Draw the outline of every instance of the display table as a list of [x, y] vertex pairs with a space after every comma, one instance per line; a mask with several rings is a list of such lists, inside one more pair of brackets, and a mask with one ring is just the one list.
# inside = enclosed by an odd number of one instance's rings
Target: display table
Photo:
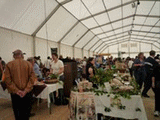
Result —
[[[147, 120], [147, 118], [145, 110], [142, 99], [140, 95], [133, 95], [132, 94], [131, 99], [125, 99], [121, 97], [120, 100], [121, 104], [125, 106], [126, 108], [123, 110], [119, 109], [117, 106], [111, 107], [112, 101], [112, 97], [107, 97], [107, 95], [104, 95], [100, 96], [95, 96], [96, 110], [97, 115], [99, 113], [103, 114], [105, 116], [117, 117], [118, 118], [130, 119]], [[110, 112], [106, 112], [104, 111], [104, 107], [107, 107], [111, 109], [111, 111]]]
[[[46, 99], [47, 99], [48, 105], [47, 103], [48, 107], [49, 109], [50, 107], [50, 114], [51, 112], [51, 104], [50, 97], [50, 93], [52, 93], [56, 91], [57, 91], [57, 90], [62, 88], [63, 90], [63, 83], [61, 82], [62, 83], [49, 84], [45, 84], [46, 86], [42, 92], [37, 96], [35, 97], [37, 98]], [[4, 92], [2, 87], [0, 84], [0, 98], [11, 100], [10, 93], [9, 95], [7, 88]], [[39, 99], [38, 100], [38, 106], [39, 104]], [[38, 90], [37, 88], [36, 90]], [[52, 97], [54, 97], [53, 95]]]
[[63, 89], [63, 83], [58, 83], [54, 84], [46, 84], [47, 87], [37, 96], [37, 98], [46, 99], [47, 99], [48, 104], [48, 108], [50, 108], [50, 102], [51, 104], [50, 98], [50, 94], [58, 90], [59, 89]]
[[[118, 106], [111, 107], [112, 98], [112, 94], [109, 98], [107, 95], [95, 96], [94, 93], [88, 92], [81, 93], [77, 92], [71, 92], [70, 104], [71, 120], [74, 120], [75, 116], [77, 120], [79, 120], [83, 118], [87, 118], [87, 120], [89, 119], [89, 115], [91, 116], [92, 114], [92, 120], [97, 119], [96, 116], [99, 113], [104, 115], [105, 116], [109, 116], [117, 118], [131, 119], [146, 120], [147, 120], [147, 118], [145, 110], [142, 99], [140, 95], [135, 95], [131, 96], [131, 99], [128, 99], [120, 98], [121, 104], [125, 106], [126, 107], [125, 110], [122, 110], [117, 107]], [[107, 107], [111, 109], [111, 111], [109, 112], [107, 112], [104, 110], [106, 106]], [[86, 102], [78, 102], [82, 100]], [[90, 113], [88, 116], [88, 110]], [[94, 109], [95, 111], [95, 116], [94, 113]], [[89, 110], [89, 108], [93, 108], [91, 109]]]

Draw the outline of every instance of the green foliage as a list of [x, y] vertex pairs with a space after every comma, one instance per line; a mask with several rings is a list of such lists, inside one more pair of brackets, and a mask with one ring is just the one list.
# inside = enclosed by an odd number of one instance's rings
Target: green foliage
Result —
[[114, 70], [105, 70], [101, 68], [99, 69], [94, 70], [96, 71], [96, 72], [95, 76], [91, 78], [91, 80], [94, 84], [98, 84], [100, 87], [104, 87], [104, 83], [107, 82], [108, 82], [113, 79]]
[[136, 108], [136, 112], [141, 112], [141, 109], [140, 108]]
[[51, 79], [57, 79], [58, 77], [58, 75], [52, 74], [50, 76]]
[[111, 109], [107, 107], [105, 107], [104, 111], [107, 112], [111, 112]]

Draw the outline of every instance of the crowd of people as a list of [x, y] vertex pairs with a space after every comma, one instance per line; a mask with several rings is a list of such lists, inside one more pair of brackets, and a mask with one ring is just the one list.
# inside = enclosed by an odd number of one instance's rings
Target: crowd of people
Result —
[[[148, 94], [147, 94], [150, 89], [151, 88], [152, 88], [155, 94], [155, 116], [159, 116], [160, 114], [160, 107], [158, 94], [160, 91], [160, 74], [159, 55], [155, 56], [156, 52], [152, 50], [149, 54], [151, 55], [147, 58], [143, 55], [145, 54], [141, 52], [134, 58], [127, 57], [126, 59], [124, 58], [119, 58], [107, 57], [105, 60], [104, 56], [98, 55], [94, 56], [96, 57], [92, 57], [86, 58], [85, 56], [82, 60], [68, 57], [64, 59], [62, 56], [59, 56], [55, 53], [52, 54], [52, 58], [48, 57], [44, 63], [42, 63], [41, 58], [40, 56], [36, 57], [31, 57], [26, 60], [24, 60], [24, 55], [22, 51], [21, 50], [17, 50], [13, 52], [13, 56], [14, 60], [6, 64], [2, 59], [0, 56], [0, 78], [6, 83], [8, 91], [11, 93], [12, 104], [14, 113], [16, 120], [20, 120], [24, 119], [28, 120], [31, 115], [30, 110], [31, 112], [31, 102], [32, 96], [31, 91], [33, 87], [33, 86], [38, 79], [47, 79], [50, 74], [54, 74], [58, 75], [59, 79], [63, 82], [65, 80], [64, 75], [64, 65], [62, 61], [76, 61], [78, 66], [82, 66], [82, 73], [85, 78], [90, 81], [91, 79], [95, 74], [95, 68], [112, 69], [124, 69], [128, 70], [131, 76], [135, 78], [136, 81], [139, 86], [139, 90], [143, 88], [142, 92], [142, 96], [145, 97], [149, 98]], [[118, 63], [121, 63], [121, 68], [119, 68]], [[94, 87], [98, 87], [95, 84]], [[143, 86], [144, 83], [144, 88]]]

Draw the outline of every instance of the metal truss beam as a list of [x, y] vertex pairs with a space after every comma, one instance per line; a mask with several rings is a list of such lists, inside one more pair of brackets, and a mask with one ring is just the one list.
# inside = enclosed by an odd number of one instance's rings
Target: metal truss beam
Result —
[[95, 52], [103, 43], [103, 42], [93, 50]]
[[78, 20], [66, 33], [58, 42], [61, 43], [64, 38], [74, 29], [72, 28], [76, 28], [74, 27], [78, 25], [77, 24], [80, 22]]
[[[101, 38], [102, 40], [105, 39], [118, 35], [123, 34], [129, 32], [127, 31], [123, 31], [125, 32], [118, 33], [107, 37]], [[117, 38], [116, 37], [116, 39], [117, 39]]]
[[98, 54], [103, 48], [107, 46], [108, 45], [104, 45], [102, 48], [97, 51]]
[[71, 46], [73, 47], [86, 35], [90, 30], [88, 29], [78, 40]]
[[38, 27], [32, 34], [31, 36], [36, 36], [36, 35], [39, 31], [47, 22], [53, 15], [60, 7], [60, 4], [59, 4], [55, 7], [57, 8], [54, 8], [51, 12], [46, 18]]
[[128, 24], [130, 25], [124, 25], [126, 26], [119, 27], [115, 29], [103, 32], [104, 33], [99, 33], [96, 35], [100, 35], [106, 33], [107, 33], [121, 29], [125, 28], [126, 27], [132, 26], [132, 24]]
[[142, 41], [143, 40], [145, 41], [156, 42], [159, 44], [160, 44], [160, 42], [159, 42], [155, 40], [153, 40], [143, 39], [131, 37], [131, 39], [140, 40]]
[[137, 1], [138, 0], [134, 0], [127, 2], [121, 5], [116, 6], [107, 10], [102, 11], [98, 13], [92, 15], [84, 18], [79, 21], [83, 21], [96, 16], [100, 15], [104, 13], [109, 12], [116, 9], [121, 7], [124, 6], [125, 6]]
[[131, 36], [137, 36], [138, 38], [138, 36], [142, 37], [146, 37], [151, 38], [160, 39], [159, 37], [146, 36], [142, 35], [131, 34]]
[[96, 40], [98, 41], [92, 45], [89, 49], [89, 52], [99, 41], [100, 43], [100, 40]]
[[115, 20], [111, 22], [106, 23], [101, 25], [90, 28], [91, 30], [101, 27], [114, 23], [120, 21], [130, 18], [131, 18], [135, 15], [131, 15], [129, 16]]
[[160, 32], [155, 32], [143, 31], [133, 30], [131, 31], [136, 32], [149, 33], [156, 34], [160, 34]]
[[160, 28], [160, 26], [147, 25], [139, 24], [132, 24], [135, 26], [140, 26], [149, 27]]
[[95, 35], [81, 48], [84, 49], [96, 36]]
[[[104, 42], [108, 42], [116, 40], [116, 38], [108, 40], [104, 40]], [[128, 36], [125, 35], [118, 37], [118, 39], [121, 38], [129, 36], [127, 35]]]
[[160, 18], [160, 16], [154, 15], [145, 15], [141, 14], [137, 14], [134, 16], [141, 17], [147, 17], [151, 18], [149, 17], [154, 18]]

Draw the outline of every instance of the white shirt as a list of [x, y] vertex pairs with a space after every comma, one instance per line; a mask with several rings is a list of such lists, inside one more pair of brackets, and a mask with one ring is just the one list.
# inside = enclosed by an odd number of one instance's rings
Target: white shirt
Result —
[[[64, 65], [62, 61], [60, 60], [59, 60], [55, 63], [53, 60], [51, 63], [51, 69], [53, 70], [53, 74], [58, 74], [58, 73], [60, 69], [60, 68], [64, 67]], [[63, 75], [65, 73], [61, 73], [59, 76]]]
[[46, 65], [44, 66], [48, 69], [50, 69], [51, 61], [50, 60], [46, 60], [44, 65]]
[[131, 68], [132, 68], [132, 66], [134, 62], [131, 60], [128, 62], [128, 67]]

